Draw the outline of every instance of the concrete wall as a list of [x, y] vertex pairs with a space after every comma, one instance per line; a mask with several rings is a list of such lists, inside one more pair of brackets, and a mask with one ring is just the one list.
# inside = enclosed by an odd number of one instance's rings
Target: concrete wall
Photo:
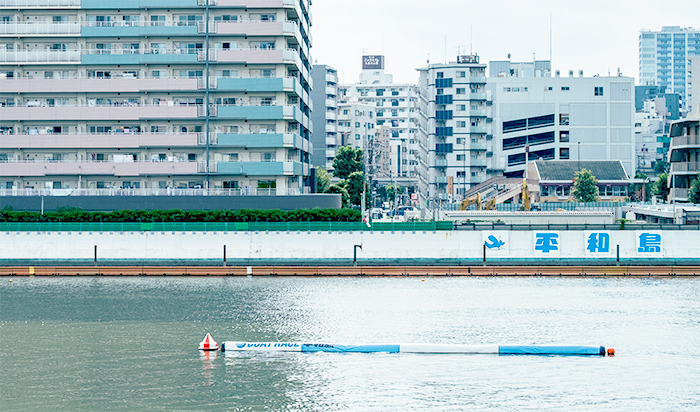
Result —
[[483, 265], [484, 245], [488, 245], [485, 258], [489, 264], [582, 265], [616, 264], [618, 244], [621, 264], [655, 265], [700, 264], [700, 245], [696, 241], [700, 231], [629, 231], [448, 231], [426, 232], [132, 232], [72, 232], [0, 232], [0, 265], [26, 265], [95, 264], [95, 247], [97, 247], [97, 265], [139, 265], [162, 264], [172, 265], [223, 264], [225, 245], [227, 263], [233, 265], [348, 265], [353, 263], [354, 245], [362, 245], [357, 251], [358, 264]]
[[194, 210], [227, 210], [250, 209], [274, 209], [289, 210], [317, 208], [325, 208], [340, 209], [342, 200], [340, 194], [316, 194], [312, 195], [286, 196], [54, 196], [11, 196], [0, 197], [0, 209], [10, 205], [14, 210], [41, 211], [43, 201], [43, 211], [54, 210], [58, 207], [78, 207], [88, 211], [106, 211], [130, 209], [135, 210], [154, 210], [171, 209]]

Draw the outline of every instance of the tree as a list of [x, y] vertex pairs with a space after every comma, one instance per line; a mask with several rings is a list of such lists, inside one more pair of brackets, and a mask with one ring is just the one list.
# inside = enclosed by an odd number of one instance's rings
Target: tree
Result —
[[403, 192], [403, 188], [399, 185], [394, 183], [391, 183], [387, 185], [386, 184], [385, 189], [388, 201], [393, 204], [398, 195], [399, 195]]
[[696, 204], [700, 202], [700, 173], [698, 173], [697, 177], [692, 182], [690, 186], [688, 197], [688, 201]]
[[361, 148], [356, 150], [349, 146], [344, 146], [339, 148], [333, 162], [334, 176], [344, 180], [348, 178], [353, 172], [363, 171], [363, 153]]
[[[345, 181], [345, 187], [348, 193], [349, 197], [349, 201], [351, 205], [361, 205], [362, 194], [363, 190], [363, 186], [364, 174], [361, 172], [352, 172]], [[370, 199], [366, 199], [366, 202]]]
[[667, 161], [663, 160], [659, 160], [655, 162], [654, 167], [654, 172], [658, 175], [665, 173], [667, 173], [669, 169], [669, 165]]
[[331, 185], [331, 180], [330, 175], [325, 169], [321, 167], [316, 167], [316, 193], [327, 193]]
[[341, 185], [343, 184], [334, 184], [329, 187], [327, 193], [340, 194], [341, 194], [342, 202], [342, 207], [347, 207], [349, 203], [349, 196], [348, 191]]
[[584, 169], [575, 172], [573, 195], [578, 202], [594, 202], [598, 200], [599, 191], [597, 185], [596, 187], [597, 180], [590, 170]]
[[654, 193], [657, 197], [659, 197], [662, 202], [667, 202], [670, 190], [668, 186], [668, 173], [662, 173], [659, 178], [655, 183], [653, 187]]

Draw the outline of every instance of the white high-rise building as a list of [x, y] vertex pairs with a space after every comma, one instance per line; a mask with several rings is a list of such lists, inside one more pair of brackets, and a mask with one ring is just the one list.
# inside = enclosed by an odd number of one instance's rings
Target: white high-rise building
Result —
[[523, 177], [526, 162], [538, 159], [573, 160], [620, 160], [629, 175], [634, 176], [636, 167], [634, 126], [635, 120], [634, 81], [628, 77], [573, 77], [573, 70], [568, 77], [542, 77], [538, 78], [494, 77], [488, 79], [488, 86], [493, 104], [493, 164], [508, 177]]
[[0, 0], [0, 186], [13, 189], [72, 190], [76, 193], [124, 188], [137, 189], [149, 194], [176, 188], [201, 188], [251, 191], [261, 189], [278, 195], [305, 192], [311, 186], [309, 170], [310, 89], [310, 0], [170, 0], [113, 1], [93, 0]]
[[391, 176], [382, 181], [382, 177], [376, 178], [384, 183], [395, 182], [419, 194], [423, 198], [427, 195], [428, 187], [427, 139], [425, 119], [420, 110], [421, 100], [418, 86], [414, 84], [398, 84], [393, 82], [393, 76], [384, 72], [384, 56], [363, 56], [363, 68], [359, 83], [340, 86], [339, 97], [341, 101], [355, 101], [376, 107], [376, 125], [389, 129], [391, 149], [390, 161], [391, 167]]
[[687, 96], [689, 92], [689, 79], [688, 60], [693, 56], [700, 56], [700, 31], [692, 28], [682, 28], [678, 26], [664, 26], [661, 31], [642, 30], [639, 35], [639, 80], [641, 85], [657, 85], [665, 87], [667, 93], [676, 93], [680, 95], [683, 107], [687, 111]]
[[490, 109], [487, 104], [486, 81], [486, 64], [480, 64], [477, 55], [458, 56], [457, 61], [446, 64], [433, 64], [419, 70], [420, 74], [420, 86], [427, 96], [427, 106], [429, 145], [429, 173], [430, 195], [431, 199], [459, 200], [469, 188], [485, 181], [490, 160], [487, 155], [489, 151], [491, 134]]

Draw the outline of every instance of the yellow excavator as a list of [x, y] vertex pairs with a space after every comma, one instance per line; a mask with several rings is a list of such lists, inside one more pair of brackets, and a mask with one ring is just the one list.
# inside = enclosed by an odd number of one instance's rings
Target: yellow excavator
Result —
[[[495, 210], [496, 202], [496, 197], [489, 199], [486, 203], [482, 203], [481, 193], [477, 193], [477, 194], [461, 201], [458, 210], [466, 210], [470, 205], [476, 204], [478, 210]], [[524, 178], [521, 188], [521, 193], [522, 205], [521, 210], [526, 211], [530, 211], [530, 195], [528, 186]]]

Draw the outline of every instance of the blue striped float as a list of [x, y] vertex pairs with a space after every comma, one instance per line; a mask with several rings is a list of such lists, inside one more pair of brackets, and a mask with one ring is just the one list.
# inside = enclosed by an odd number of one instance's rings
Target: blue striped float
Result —
[[345, 353], [373, 353], [377, 352], [390, 353], [427, 353], [446, 354], [450, 353], [475, 354], [522, 355], [562, 355], [585, 356], [605, 356], [607, 350], [602, 346], [570, 346], [516, 345], [472, 345], [450, 344], [379, 344], [347, 345], [316, 343], [282, 342], [238, 342], [231, 341], [222, 343], [221, 351], [274, 351], [297, 352], [322, 352]]

